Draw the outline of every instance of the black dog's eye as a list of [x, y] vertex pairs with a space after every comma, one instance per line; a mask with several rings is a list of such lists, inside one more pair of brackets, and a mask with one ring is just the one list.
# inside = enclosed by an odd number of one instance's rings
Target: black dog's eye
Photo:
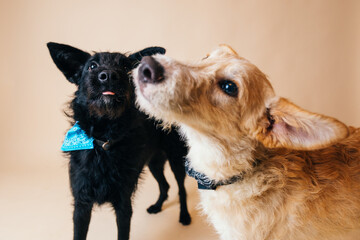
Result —
[[233, 82], [229, 80], [223, 80], [218, 83], [222, 91], [228, 95], [234, 97], [236, 97], [238, 93], [238, 89], [237, 85]]
[[98, 67], [98, 64], [95, 62], [91, 62], [89, 66], [89, 70], [92, 70]]

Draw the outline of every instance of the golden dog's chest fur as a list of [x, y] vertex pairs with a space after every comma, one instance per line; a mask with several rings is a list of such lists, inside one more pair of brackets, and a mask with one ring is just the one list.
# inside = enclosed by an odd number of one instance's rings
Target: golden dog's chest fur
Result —
[[265, 239], [302, 239], [341, 239], [341, 233], [346, 233], [346, 230], [358, 228], [360, 224], [360, 129], [351, 128], [349, 137], [334, 145], [325, 149], [310, 151], [294, 151], [283, 149], [272, 149], [267, 151], [266, 158], [252, 174], [239, 183], [219, 188], [215, 191], [201, 190], [201, 205], [221, 236], [223, 240], [246, 239], [260, 240]]

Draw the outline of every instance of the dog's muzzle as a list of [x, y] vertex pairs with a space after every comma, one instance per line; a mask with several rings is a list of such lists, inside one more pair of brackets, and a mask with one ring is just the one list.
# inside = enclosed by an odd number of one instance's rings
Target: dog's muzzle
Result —
[[164, 70], [163, 66], [152, 57], [150, 56], [146, 56], [142, 58], [141, 62], [141, 66], [139, 67], [138, 74], [138, 78], [140, 82], [145, 83], [150, 83], [152, 84], [159, 83], [164, 80]]

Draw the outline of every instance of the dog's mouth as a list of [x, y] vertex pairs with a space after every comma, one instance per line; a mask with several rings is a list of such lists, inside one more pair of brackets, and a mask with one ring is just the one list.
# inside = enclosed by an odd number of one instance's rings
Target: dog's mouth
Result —
[[92, 99], [95, 100], [97, 100], [109, 102], [114, 100], [118, 101], [122, 101], [121, 99], [127, 98], [127, 95], [125, 90], [119, 89], [115, 91], [116, 90], [112, 90], [106, 89], [107, 90], [98, 91], [96, 94], [95, 91], [92, 95]]
[[129, 100], [130, 96], [130, 94], [127, 89], [119, 88], [113, 89], [109, 88], [105, 88], [96, 90], [93, 88], [89, 88], [88, 93], [88, 102], [91, 103], [96, 103], [100, 106], [110, 105], [113, 106], [120, 104], [122, 104]]
[[111, 103], [113, 101], [119, 102], [119, 103], [123, 102], [126, 97], [124, 94], [116, 93], [112, 91], [105, 91], [100, 94], [99, 95], [100, 100], [105, 102], [106, 103]]
[[107, 91], [103, 91], [105, 92], [100, 92], [102, 93], [98, 95], [98, 99], [106, 104], [110, 104], [115, 103], [122, 104], [127, 101], [129, 97], [128, 94], [121, 92]]
[[100, 92], [94, 96], [92, 98], [89, 102], [89, 106], [91, 113], [100, 117], [107, 117], [113, 119], [121, 116], [123, 112], [127, 109], [130, 104], [130, 96], [127, 92], [106, 90]]
[[105, 96], [115, 96], [116, 94], [114, 92], [110, 91], [106, 91], [102, 92], [102, 95]]

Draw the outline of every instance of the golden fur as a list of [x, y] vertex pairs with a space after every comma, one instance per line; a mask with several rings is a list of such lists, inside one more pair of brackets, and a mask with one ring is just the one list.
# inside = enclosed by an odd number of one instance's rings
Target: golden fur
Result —
[[[201, 207], [223, 240], [261, 240], [265, 239], [290, 240], [348, 239], [347, 233], [360, 228], [360, 129], [348, 127], [336, 119], [306, 111], [285, 99], [276, 96], [269, 81], [259, 69], [244, 58], [239, 57], [233, 49], [223, 45], [197, 64], [182, 64], [167, 57], [158, 55], [153, 58], [165, 68], [165, 81], [156, 84], [142, 83], [138, 80], [137, 70], [134, 71], [134, 81], [136, 85], [137, 101], [141, 109], [153, 116], [170, 124], [176, 124], [180, 126], [190, 148], [188, 156], [191, 166], [196, 170], [215, 180], [224, 180], [242, 172], [246, 172], [244, 180], [226, 186], [218, 187], [215, 191], [201, 190]], [[234, 97], [225, 94], [218, 85], [224, 79], [233, 81], [238, 87], [238, 95]], [[259, 160], [260, 164], [253, 166], [254, 160]]]

